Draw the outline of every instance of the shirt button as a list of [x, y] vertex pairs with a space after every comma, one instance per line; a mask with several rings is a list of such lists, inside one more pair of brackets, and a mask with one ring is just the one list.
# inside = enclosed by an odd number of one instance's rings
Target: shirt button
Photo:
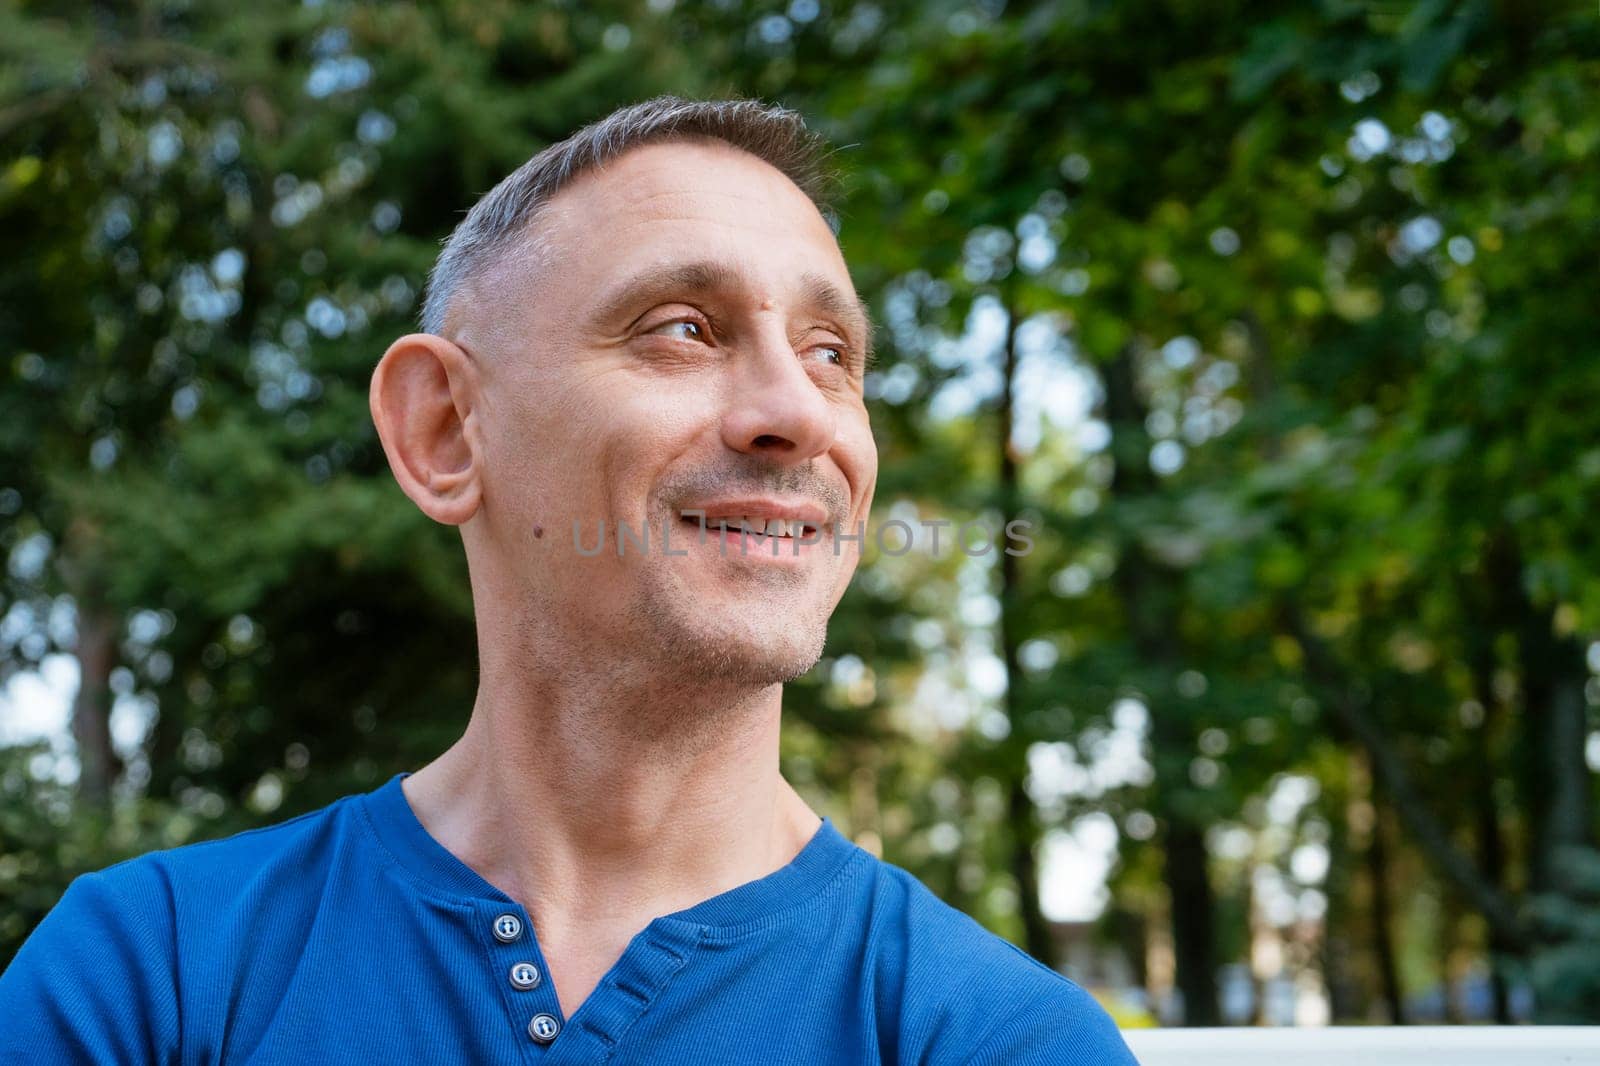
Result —
[[540, 973], [534, 965], [528, 962], [518, 962], [512, 966], [509, 972], [510, 983], [519, 990], [527, 990], [535, 988], [541, 981]]
[[529, 1034], [536, 1041], [542, 1044], [547, 1044], [554, 1040], [560, 1030], [560, 1023], [553, 1015], [546, 1013], [541, 1013], [533, 1016], [528, 1027]]
[[517, 915], [510, 913], [504, 913], [495, 918], [492, 927], [493, 934], [499, 942], [508, 943], [516, 941], [522, 933], [522, 922]]

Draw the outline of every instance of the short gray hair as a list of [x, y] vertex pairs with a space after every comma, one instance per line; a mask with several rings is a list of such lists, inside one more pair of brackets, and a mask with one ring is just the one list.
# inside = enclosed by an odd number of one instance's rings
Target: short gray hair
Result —
[[473, 277], [521, 242], [523, 253], [540, 249], [539, 235], [524, 233], [531, 221], [553, 196], [582, 173], [605, 164], [637, 146], [672, 141], [717, 140], [750, 153], [784, 173], [814, 203], [836, 232], [838, 223], [831, 204], [838, 178], [827, 162], [829, 153], [821, 136], [808, 129], [797, 111], [745, 99], [693, 101], [668, 94], [621, 108], [538, 152], [484, 195], [449, 236], [428, 277], [419, 323], [423, 332], [442, 335], [453, 300]]

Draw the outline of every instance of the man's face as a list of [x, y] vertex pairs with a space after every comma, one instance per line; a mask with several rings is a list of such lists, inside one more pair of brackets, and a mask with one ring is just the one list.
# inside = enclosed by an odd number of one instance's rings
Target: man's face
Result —
[[[490, 273], [466, 306], [457, 339], [483, 366], [483, 506], [468, 544], [497, 555], [497, 572], [508, 575], [528, 611], [527, 624], [560, 627], [592, 656], [625, 656], [713, 680], [762, 685], [792, 679], [811, 667], [822, 651], [827, 621], [854, 572], [861, 542], [834, 538], [865, 523], [877, 474], [877, 456], [861, 392], [866, 323], [836, 241], [812, 202], [779, 170], [730, 146], [695, 142], [643, 146], [576, 180], [553, 199], [537, 223], [548, 240], [535, 266], [507, 265]], [[802, 521], [809, 529], [799, 538], [766, 539], [718, 530], [741, 519]], [[619, 554], [618, 524], [630, 530]], [[648, 525], [648, 550], [636, 543]]]

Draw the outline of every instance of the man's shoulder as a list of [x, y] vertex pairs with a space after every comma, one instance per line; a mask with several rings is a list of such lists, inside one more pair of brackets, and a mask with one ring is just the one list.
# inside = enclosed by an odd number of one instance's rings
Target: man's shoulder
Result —
[[965, 1049], [950, 1061], [1035, 1063], [1129, 1063], [1133, 1061], [1104, 1008], [1076, 982], [1038, 960], [944, 900], [911, 872], [874, 856], [872, 864], [873, 925], [883, 927], [874, 947], [880, 982], [895, 988], [902, 1030], [936, 1038], [940, 1062], [951, 1048]]
[[239, 831], [222, 837], [151, 851], [79, 877], [78, 881], [109, 900], [124, 902], [127, 906], [150, 905], [159, 895], [175, 911], [195, 902], [214, 913], [233, 901], [248, 902], [251, 887], [289, 879], [303, 884], [319, 865], [326, 865], [338, 838], [350, 832], [360, 795], [352, 793], [321, 807], [266, 826]]
[[0, 1026], [0, 1060], [20, 1060], [44, 1047], [59, 1051], [68, 1030], [84, 1061], [140, 1061], [177, 1048], [183, 986], [212, 990], [229, 988], [237, 952], [255, 943], [256, 922], [277, 920], [280, 928], [315, 907], [355, 797], [345, 797], [322, 808], [267, 826], [212, 840], [152, 851], [76, 877], [20, 948], [0, 980], [0, 1016], [22, 1020], [8, 1033]]
[[913, 873], [891, 862], [872, 857], [873, 891], [877, 906], [896, 913], [906, 950], [919, 962], [936, 962], [940, 972], [957, 982], [978, 974], [1003, 977], [1013, 983], [1044, 989], [1072, 984], [1064, 975], [1048, 967], [962, 911], [946, 902]]

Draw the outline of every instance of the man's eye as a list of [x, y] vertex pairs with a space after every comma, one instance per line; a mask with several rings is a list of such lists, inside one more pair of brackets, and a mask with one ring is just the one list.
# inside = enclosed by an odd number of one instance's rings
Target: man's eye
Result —
[[821, 357], [831, 365], [848, 369], [852, 360], [852, 349], [847, 343], [826, 343], [815, 346], [810, 350], [814, 353], [822, 353]]
[[663, 330], [681, 327], [689, 331], [681, 335], [683, 339], [696, 340], [706, 340], [707, 331], [700, 322], [690, 319], [679, 319], [663, 323], [647, 331], [651, 333], [657, 333]]

